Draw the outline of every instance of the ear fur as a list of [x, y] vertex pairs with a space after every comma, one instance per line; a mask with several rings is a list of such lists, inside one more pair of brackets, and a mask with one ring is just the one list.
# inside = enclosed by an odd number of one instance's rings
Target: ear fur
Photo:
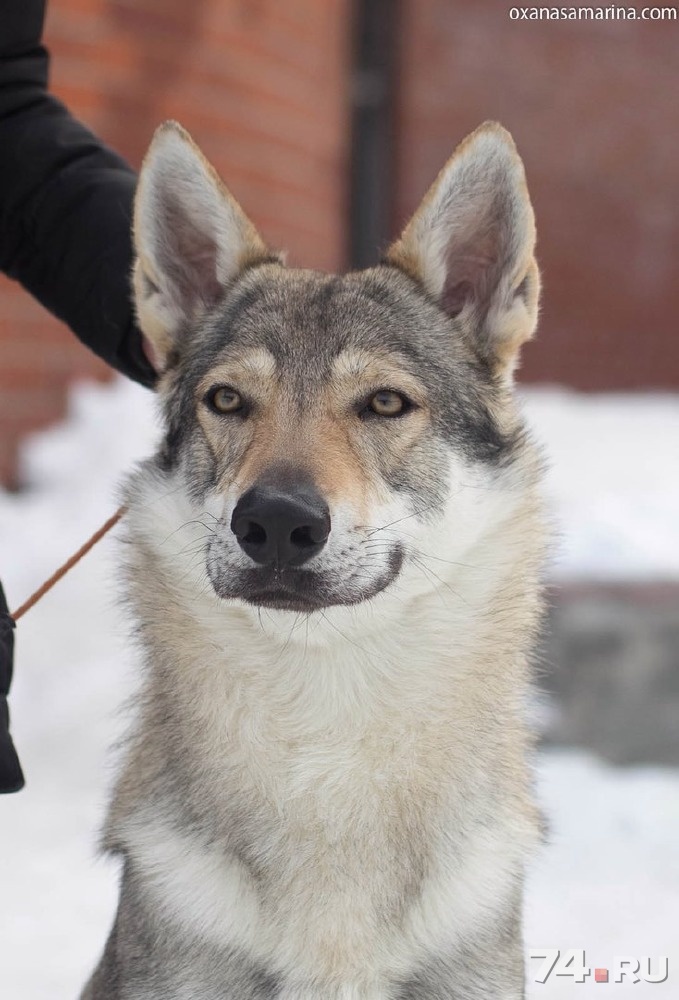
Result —
[[225, 288], [242, 269], [254, 261], [271, 256], [256, 230], [186, 131], [174, 121], [159, 126], [155, 133], [141, 169], [134, 207], [134, 241], [136, 256], [133, 275], [135, 301], [139, 324], [149, 344], [153, 362], [160, 371], [166, 367], [170, 354], [180, 346], [181, 337], [218, 301]]
[[527, 189], [523, 165], [510, 134], [497, 123], [486, 122], [465, 139], [442, 170], [399, 239], [387, 252], [387, 260], [415, 277], [451, 317], [459, 317], [460, 326], [472, 336], [478, 349], [484, 354], [499, 373], [512, 374], [521, 344], [532, 336], [537, 322], [539, 290], [539, 273], [534, 256], [535, 236], [534, 216]]

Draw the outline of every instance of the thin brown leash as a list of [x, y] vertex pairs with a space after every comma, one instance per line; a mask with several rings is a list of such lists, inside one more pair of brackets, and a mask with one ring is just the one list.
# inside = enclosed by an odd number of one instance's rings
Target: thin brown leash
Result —
[[15, 611], [11, 615], [15, 623], [29, 610], [87, 554], [125, 514], [126, 506], [121, 506], [65, 563]]

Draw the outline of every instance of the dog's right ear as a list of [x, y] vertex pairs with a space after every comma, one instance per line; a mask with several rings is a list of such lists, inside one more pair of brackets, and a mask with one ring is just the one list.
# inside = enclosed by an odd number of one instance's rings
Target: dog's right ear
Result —
[[150, 347], [151, 359], [158, 372], [164, 370], [172, 356], [181, 350], [181, 339], [219, 299], [227, 286], [242, 269], [255, 261], [272, 256], [254, 227], [186, 131], [175, 122], [166, 122], [157, 129], [141, 169], [134, 210], [134, 240], [136, 256], [133, 279], [136, 309], [140, 327]]

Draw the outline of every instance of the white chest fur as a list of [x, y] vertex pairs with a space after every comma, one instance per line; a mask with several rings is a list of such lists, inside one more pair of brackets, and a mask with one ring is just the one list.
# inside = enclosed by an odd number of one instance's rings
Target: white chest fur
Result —
[[[192, 654], [196, 694], [182, 717], [209, 780], [211, 821], [204, 838], [190, 833], [170, 810], [136, 808], [117, 831], [156, 903], [186, 933], [222, 947], [235, 947], [284, 977], [289, 985], [285, 1000], [308, 1000], [296, 983], [309, 978], [328, 983], [326, 997], [341, 1000], [388, 1000], [387, 981], [411, 974], [429, 951], [454, 947], [460, 937], [493, 921], [505, 906], [536, 834], [531, 816], [506, 807], [494, 790], [493, 762], [479, 740], [494, 716], [486, 691], [465, 667], [452, 685], [450, 662], [428, 644], [395, 634], [380, 639], [381, 662], [392, 666], [378, 678], [365, 662], [381, 663], [369, 645], [334, 663], [331, 651], [308, 651], [302, 677], [296, 673], [295, 648], [277, 652], [276, 664], [262, 672], [261, 653], [251, 641], [235, 672], [214, 658], [198, 667]], [[235, 817], [246, 817], [247, 830], [239, 831]]]

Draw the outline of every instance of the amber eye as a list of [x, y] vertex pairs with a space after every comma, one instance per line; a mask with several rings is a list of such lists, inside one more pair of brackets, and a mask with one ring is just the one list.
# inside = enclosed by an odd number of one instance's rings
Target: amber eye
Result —
[[234, 390], [227, 386], [219, 386], [209, 391], [206, 397], [206, 401], [213, 411], [219, 414], [231, 414], [237, 412], [243, 408], [243, 401], [240, 395]]
[[368, 409], [378, 416], [387, 417], [393, 417], [400, 416], [410, 408], [410, 403], [406, 398], [397, 392], [392, 390], [380, 390], [371, 397], [368, 404]]

